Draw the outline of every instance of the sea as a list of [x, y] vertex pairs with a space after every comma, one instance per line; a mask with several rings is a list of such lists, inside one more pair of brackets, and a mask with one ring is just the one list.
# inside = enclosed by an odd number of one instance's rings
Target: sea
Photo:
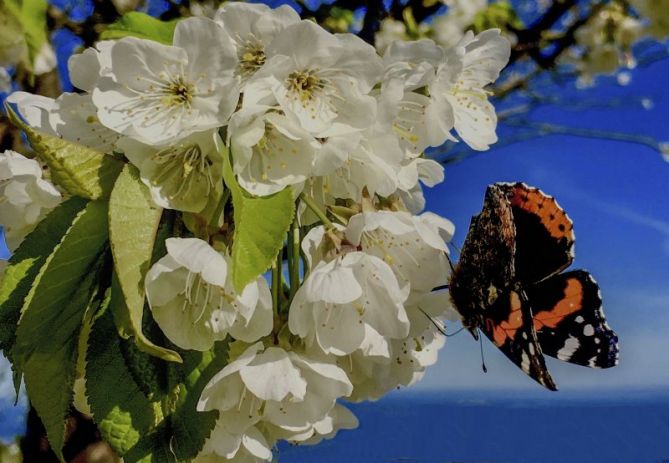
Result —
[[[520, 391], [468, 391], [393, 394], [377, 402], [348, 405], [359, 419], [359, 429], [352, 431], [341, 431], [336, 438], [313, 446], [279, 445], [276, 454], [277, 463], [597, 463], [669, 463], [669, 390], [589, 392], [564, 396]], [[8, 443], [22, 433], [24, 428], [23, 407], [0, 406], [0, 439]]]

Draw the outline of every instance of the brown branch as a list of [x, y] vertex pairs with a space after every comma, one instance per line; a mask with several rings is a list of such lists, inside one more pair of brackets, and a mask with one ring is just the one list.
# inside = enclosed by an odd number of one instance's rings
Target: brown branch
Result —
[[556, 0], [543, 15], [528, 28], [512, 31], [516, 34], [517, 40], [517, 44], [513, 47], [510, 59], [510, 64], [515, 62], [526, 55], [535, 58], [540, 54], [541, 48], [542, 34], [560, 20], [577, 2], [576, 0]]
[[382, 0], [367, 0], [366, 4], [367, 6], [367, 10], [364, 19], [362, 28], [358, 35], [361, 38], [373, 46], [375, 41], [375, 35], [380, 27], [380, 21], [385, 14], [384, 6]]
[[591, 8], [589, 12], [573, 23], [569, 26], [566, 32], [551, 42], [552, 48], [551, 52], [547, 55], [540, 55], [534, 59], [540, 67], [546, 68], [553, 67], [563, 52], [576, 43], [576, 32], [585, 25], [605, 6], [606, 2], [604, 1], [600, 1]]

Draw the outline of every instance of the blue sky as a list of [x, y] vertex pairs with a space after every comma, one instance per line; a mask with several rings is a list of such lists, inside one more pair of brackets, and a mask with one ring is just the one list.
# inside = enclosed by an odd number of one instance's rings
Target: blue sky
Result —
[[[623, 142], [565, 136], [548, 136], [494, 149], [447, 167], [445, 182], [427, 192], [428, 208], [452, 220], [456, 225], [455, 243], [461, 247], [472, 214], [479, 212], [486, 185], [498, 181], [524, 181], [556, 197], [574, 222], [576, 237], [576, 260], [572, 267], [590, 270], [600, 285], [609, 322], [620, 336], [621, 360], [619, 367], [604, 371], [584, 368], [549, 359], [548, 365], [562, 391], [596, 388], [647, 388], [669, 385], [669, 215], [669, 165], [658, 152], [647, 147]], [[620, 107], [577, 111], [548, 107], [538, 110], [533, 117], [537, 120], [583, 128], [615, 130], [627, 133], [651, 135], [660, 140], [669, 140], [669, 95], [666, 90], [666, 80], [669, 75], [669, 62], [665, 61], [647, 68], [634, 70], [632, 83], [622, 88], [609, 79], [603, 79], [596, 88], [577, 91], [556, 89], [567, 102], [600, 101], [619, 97], [623, 103]], [[484, 346], [488, 375], [481, 372], [479, 347], [466, 332], [448, 340], [437, 365], [430, 370], [418, 390], [453, 388], [539, 388], [486, 341]], [[643, 108], [639, 101], [643, 96], [652, 100], [653, 106], [650, 110]]]

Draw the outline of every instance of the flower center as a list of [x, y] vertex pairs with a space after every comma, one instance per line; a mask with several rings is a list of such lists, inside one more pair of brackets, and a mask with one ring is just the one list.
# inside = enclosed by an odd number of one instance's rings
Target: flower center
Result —
[[303, 71], [295, 71], [290, 74], [289, 75], [286, 82], [289, 92], [293, 93], [295, 99], [299, 99], [304, 104], [313, 98], [316, 93], [323, 91], [326, 87], [327, 82], [323, 79], [319, 78], [314, 70], [307, 70]]
[[252, 38], [242, 42], [238, 52], [239, 66], [239, 73], [243, 79], [247, 79], [256, 72], [259, 68], [263, 66], [266, 60], [266, 57], [263, 44], [259, 41]]
[[173, 106], [190, 105], [194, 92], [194, 86], [184, 80], [183, 76], [176, 76], [171, 79], [163, 89], [164, 96], [163, 100], [164, 106]]
[[151, 180], [154, 185], [165, 187], [168, 182], [172, 184], [168, 196], [172, 199], [183, 194], [187, 195], [194, 186], [202, 187], [203, 180], [206, 195], [215, 187], [211, 169], [213, 162], [197, 144], [172, 146], [156, 152], [151, 158], [159, 165], [155, 175]]

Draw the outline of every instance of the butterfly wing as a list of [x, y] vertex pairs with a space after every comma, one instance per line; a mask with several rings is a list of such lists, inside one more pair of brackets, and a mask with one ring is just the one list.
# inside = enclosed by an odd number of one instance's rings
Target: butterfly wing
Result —
[[486, 309], [497, 299], [498, 295], [506, 292], [513, 280], [514, 269], [515, 235], [512, 212], [508, 202], [501, 191], [493, 185], [487, 189], [483, 207], [481, 213], [473, 218], [456, 267], [449, 280], [449, 291], [454, 305], [463, 317], [463, 321], [468, 328], [476, 328]]
[[609, 368], [618, 364], [619, 348], [617, 334], [608, 326], [602, 307], [602, 301], [598, 285], [589, 273], [582, 269], [557, 275], [527, 288], [526, 293], [534, 312], [534, 327], [544, 354], [552, 356], [567, 362], [595, 368]]
[[490, 340], [497, 347], [515, 364], [529, 376], [550, 390], [558, 390], [547, 370], [534, 326], [532, 312], [524, 296], [514, 291], [510, 291], [498, 297], [493, 305], [487, 309], [481, 329]]
[[516, 280], [524, 285], [537, 282], [560, 272], [573, 262], [574, 237], [572, 221], [558, 204], [554, 198], [545, 194], [537, 188], [531, 187], [523, 183], [497, 183], [497, 187], [504, 192], [512, 210], [516, 233], [515, 274]]

